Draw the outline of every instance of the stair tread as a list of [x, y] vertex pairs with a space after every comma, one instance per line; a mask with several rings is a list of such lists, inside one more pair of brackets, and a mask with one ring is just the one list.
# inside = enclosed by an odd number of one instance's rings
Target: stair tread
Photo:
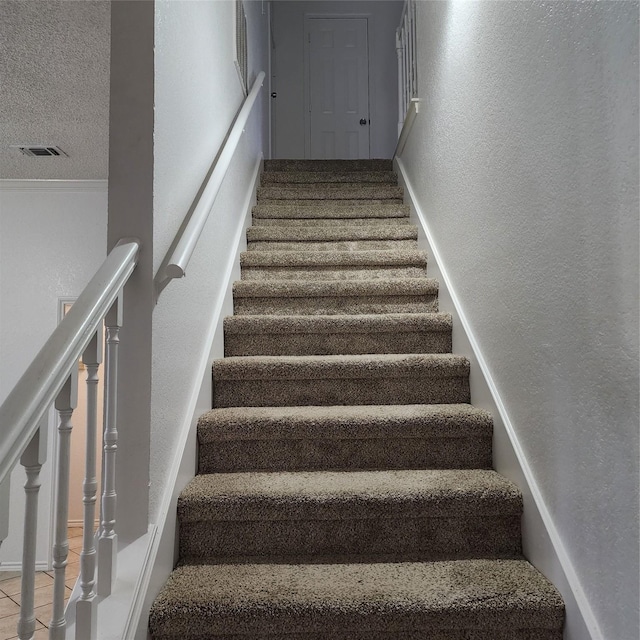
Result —
[[258, 380], [263, 379], [290, 380], [328, 378], [339, 379], [351, 378], [372, 379], [394, 377], [410, 377], [418, 375], [443, 378], [469, 376], [469, 361], [465, 356], [446, 354], [374, 354], [340, 355], [274, 356], [234, 356], [215, 360], [213, 364], [213, 380]]
[[425, 251], [413, 250], [394, 251], [380, 250], [345, 251], [334, 251], [330, 252], [322, 251], [291, 251], [275, 250], [266, 252], [252, 251], [241, 252], [240, 263], [241, 267], [260, 266], [277, 266], [281, 267], [314, 266], [400, 266], [408, 265], [427, 266], [427, 255]]
[[393, 314], [334, 315], [302, 316], [297, 315], [285, 316], [255, 315], [229, 316], [224, 319], [225, 334], [232, 335], [238, 334], [279, 333], [288, 335], [296, 333], [327, 333], [346, 332], [354, 334], [376, 332], [385, 333], [437, 331], [448, 332], [452, 330], [452, 316], [446, 313], [405, 313]]
[[327, 183], [388, 183], [397, 184], [397, 174], [392, 171], [376, 171], [362, 170], [360, 171], [265, 171], [262, 175], [261, 180], [261, 184], [287, 183], [291, 184], [302, 183], [308, 184]]
[[[164, 638], [189, 638], [198, 634], [204, 624], [213, 636], [232, 633], [255, 634], [318, 633], [317, 638], [328, 637], [332, 630], [344, 633], [339, 638], [373, 638], [372, 633], [387, 632], [389, 639], [404, 631], [417, 630], [433, 633], [437, 630], [456, 629], [494, 630], [501, 634], [505, 625], [518, 629], [561, 629], [563, 621], [563, 605], [560, 595], [550, 582], [525, 560], [475, 560], [358, 564], [271, 564], [189, 565], [177, 568], [153, 606], [150, 619], [152, 632]], [[519, 636], [499, 635], [503, 638]]]
[[276, 280], [266, 281], [236, 281], [233, 285], [233, 297], [267, 297], [282, 298], [305, 297], [374, 296], [391, 296], [395, 297], [431, 294], [438, 294], [438, 281], [430, 278], [398, 278], [384, 281], [362, 279], [350, 281], [323, 280], [311, 281], [283, 281]]
[[456, 470], [409, 470], [254, 472], [200, 474], [190, 481], [181, 494], [178, 503], [178, 514], [181, 522], [257, 520], [348, 519], [442, 517], [488, 515], [506, 516], [521, 513], [522, 497], [518, 487], [492, 470]]
[[285, 407], [237, 407], [214, 409], [202, 415], [198, 422], [198, 437], [201, 444], [230, 440], [304, 439], [309, 438], [336, 439], [356, 438], [361, 439], [385, 439], [391, 437], [414, 438], [436, 437], [457, 438], [475, 434], [479, 436], [490, 436], [492, 432], [492, 421], [490, 413], [467, 404], [446, 404], [442, 405], [372, 405]]
[[247, 228], [247, 242], [264, 241], [290, 241], [307, 242], [311, 241], [374, 240], [417, 240], [418, 232], [416, 225], [401, 225], [397, 227], [389, 225], [350, 225], [323, 226], [256, 226]]

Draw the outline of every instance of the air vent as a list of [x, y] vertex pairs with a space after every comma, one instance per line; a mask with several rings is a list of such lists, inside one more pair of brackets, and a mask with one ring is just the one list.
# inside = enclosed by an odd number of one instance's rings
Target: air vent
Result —
[[22, 154], [32, 157], [68, 157], [66, 153], [57, 146], [39, 145], [12, 145], [12, 148], [19, 149]]

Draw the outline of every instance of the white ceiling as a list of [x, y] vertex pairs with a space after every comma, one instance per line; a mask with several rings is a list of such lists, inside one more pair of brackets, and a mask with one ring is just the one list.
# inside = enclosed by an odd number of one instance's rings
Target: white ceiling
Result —
[[[0, 179], [107, 179], [108, 171], [109, 56], [110, 52], [110, 2], [103, 0], [0, 0]], [[68, 154], [68, 158], [30, 158], [9, 147], [16, 144], [42, 144], [59, 147]]]

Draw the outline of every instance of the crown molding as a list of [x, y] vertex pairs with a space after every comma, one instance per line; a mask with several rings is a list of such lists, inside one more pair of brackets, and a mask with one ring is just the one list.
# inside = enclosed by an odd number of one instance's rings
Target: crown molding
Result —
[[108, 187], [108, 180], [47, 180], [25, 179], [0, 179], [0, 192], [9, 191], [19, 191], [23, 192], [38, 191], [61, 192], [106, 192]]

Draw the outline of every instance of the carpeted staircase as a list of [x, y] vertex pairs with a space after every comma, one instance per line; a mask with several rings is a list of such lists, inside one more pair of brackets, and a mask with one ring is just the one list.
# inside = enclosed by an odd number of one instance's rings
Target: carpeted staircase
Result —
[[561, 640], [564, 611], [559, 593], [521, 556], [521, 495], [517, 487], [491, 469], [492, 419], [487, 413], [470, 405], [468, 360], [451, 353], [451, 316], [438, 313], [438, 283], [426, 276], [426, 254], [417, 248], [417, 228], [411, 224], [390, 161], [267, 161], [248, 233], [248, 251], [241, 255], [242, 280], [234, 284], [234, 316], [225, 320], [225, 358], [213, 363], [214, 409], [199, 419], [199, 472], [178, 500], [180, 562], [152, 607], [149, 630], [155, 640]]

